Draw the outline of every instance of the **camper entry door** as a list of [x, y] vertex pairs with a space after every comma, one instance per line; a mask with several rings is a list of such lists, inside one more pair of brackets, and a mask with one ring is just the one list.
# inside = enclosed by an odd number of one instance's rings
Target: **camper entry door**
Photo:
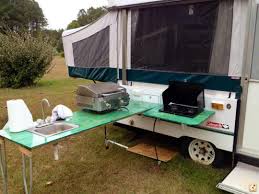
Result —
[[252, 55], [250, 60], [252, 65], [248, 68], [246, 77], [248, 77], [247, 81], [245, 81], [246, 86], [247, 90], [246, 98], [242, 98], [246, 101], [244, 114], [242, 119], [244, 120], [243, 129], [240, 130], [239, 135], [238, 150], [236, 151], [240, 154], [259, 159], [259, 5], [257, 0], [257, 4], [255, 5], [254, 12], [251, 17], [251, 21], [254, 21], [254, 26], [250, 27], [250, 31], [254, 31], [253, 36], [250, 34], [249, 39], [253, 39], [251, 47], [247, 49]]

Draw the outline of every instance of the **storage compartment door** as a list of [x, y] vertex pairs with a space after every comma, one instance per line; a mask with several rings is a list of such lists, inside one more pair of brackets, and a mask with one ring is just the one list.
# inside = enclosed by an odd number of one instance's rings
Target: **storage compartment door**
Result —
[[259, 168], [243, 163], [239, 162], [237, 165], [226, 178], [222, 182], [217, 185], [217, 188], [221, 189], [228, 192], [236, 194], [259, 194]]

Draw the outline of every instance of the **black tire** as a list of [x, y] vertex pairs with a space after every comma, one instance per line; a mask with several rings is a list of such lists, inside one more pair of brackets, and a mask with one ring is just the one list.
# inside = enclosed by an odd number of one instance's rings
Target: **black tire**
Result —
[[194, 139], [187, 137], [183, 137], [181, 138], [180, 149], [181, 155], [185, 158], [190, 158], [189, 152], [188, 149], [190, 142]]
[[217, 149], [213, 144], [213, 148], [214, 146], [216, 156], [212, 164], [213, 167], [217, 168], [221, 168], [223, 166], [224, 162], [224, 151], [223, 151], [219, 149]]

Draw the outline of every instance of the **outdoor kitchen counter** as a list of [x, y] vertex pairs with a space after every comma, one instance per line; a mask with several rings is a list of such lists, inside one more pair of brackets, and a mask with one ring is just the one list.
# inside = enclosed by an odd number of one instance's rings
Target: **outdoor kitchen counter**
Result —
[[157, 106], [157, 104], [154, 104], [145, 102], [133, 101], [131, 100], [127, 108], [122, 108], [116, 111], [105, 113], [97, 113], [85, 111], [79, 111], [74, 113], [72, 118], [68, 121], [64, 122], [77, 125], [80, 127], [70, 130], [48, 137], [44, 137], [36, 134], [29, 131], [24, 131], [16, 133], [13, 133], [8, 130], [0, 130], [0, 136], [9, 140], [19, 145], [28, 149], [33, 149], [55, 141], [57, 141], [63, 138], [77, 134], [81, 132], [87, 131], [91, 129], [111, 123], [115, 122], [122, 119], [138, 114], [142, 113]]
[[[64, 122], [78, 125], [79, 127], [68, 131], [62, 132], [58, 134], [48, 137], [44, 137], [36, 134], [29, 131], [25, 131], [16, 133], [11, 133], [8, 129], [4, 130], [0, 130], [0, 171], [2, 175], [3, 181], [3, 193], [6, 194], [8, 193], [7, 165], [6, 156], [6, 150], [5, 141], [9, 140], [17, 145], [19, 149], [22, 154], [22, 162], [24, 190], [26, 194], [32, 194], [32, 176], [33, 178], [32, 169], [32, 153], [33, 149], [52, 143], [54, 146], [54, 155], [58, 160], [58, 148], [57, 143], [64, 138], [67, 137], [78, 134], [85, 131], [96, 128], [96, 127], [105, 126], [105, 141], [108, 141], [106, 134], [106, 125], [131, 116], [138, 114], [140, 114], [159, 105], [156, 104], [131, 100], [128, 106], [115, 111], [101, 114], [96, 113], [92, 112], [82, 111], [75, 112], [73, 116], [69, 121]], [[30, 160], [29, 161], [29, 186], [27, 182], [26, 171], [26, 159]]]
[[144, 116], [162, 120], [169, 122], [172, 122], [186, 125], [193, 126], [197, 126], [204, 122], [206, 120], [216, 112], [213, 111], [205, 110], [196, 116], [192, 118], [188, 117], [181, 116], [173, 114], [166, 113], [164, 112], [160, 112], [160, 110], [162, 107], [163, 106], [158, 106], [143, 113]]

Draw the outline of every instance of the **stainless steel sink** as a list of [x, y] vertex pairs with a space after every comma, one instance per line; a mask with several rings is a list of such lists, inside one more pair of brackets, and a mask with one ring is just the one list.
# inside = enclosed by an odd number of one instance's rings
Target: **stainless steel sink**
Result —
[[60, 122], [59, 124], [58, 122], [46, 126], [40, 127], [36, 127], [28, 130], [31, 132], [41, 136], [46, 137], [52, 136], [60, 133], [74, 129], [79, 127], [78, 125], [74, 125], [74, 124]]

